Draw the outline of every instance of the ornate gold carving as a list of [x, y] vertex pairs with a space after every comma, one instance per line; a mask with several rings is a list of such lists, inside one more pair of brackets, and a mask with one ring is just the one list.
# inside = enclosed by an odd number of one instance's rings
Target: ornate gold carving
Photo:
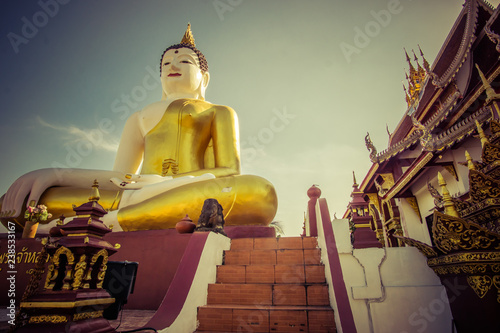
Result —
[[74, 271], [74, 278], [73, 282], [72, 287], [75, 290], [79, 288], [82, 284], [82, 279], [84, 275], [87, 266], [86, 259], [86, 255], [82, 254], [80, 257], [79, 261], [76, 265]]
[[29, 319], [29, 323], [35, 324], [46, 323], [52, 323], [54, 324], [67, 322], [68, 320], [69, 319], [65, 316], [61, 315], [42, 315], [38, 316], [31, 316]]
[[405, 199], [412, 208], [413, 210], [419, 218], [420, 220], [420, 214], [419, 210], [418, 203], [415, 197], [407, 197]]
[[[378, 191], [378, 195], [382, 197], [386, 193], [394, 186], [394, 177], [392, 173], [382, 173], [384, 174], [380, 174], [375, 178], [374, 183]], [[383, 179], [381, 180], [377, 180], [379, 177]]]
[[500, 145], [494, 144], [487, 142], [484, 146], [482, 151], [482, 155], [481, 157], [482, 161], [489, 164], [494, 162], [500, 160]]
[[470, 187], [469, 194], [472, 201], [477, 202], [482, 201], [489, 198], [496, 198], [500, 197], [500, 182], [494, 179], [475, 170], [469, 170], [469, 179]]
[[396, 236], [395, 237], [403, 241], [406, 245], [410, 246], [415, 247], [423, 254], [428, 258], [432, 258], [438, 256], [438, 253], [430, 246], [422, 242], [412, 239], [406, 237]]
[[58, 273], [53, 264], [51, 264], [48, 266], [48, 270], [44, 287], [46, 289], [52, 289], [54, 282], [57, 277]]
[[379, 207], [379, 203], [378, 196], [376, 193], [366, 193], [368, 194], [364, 194], [369, 198], [369, 203], [371, 203], [376, 207], [378, 208]]
[[492, 283], [492, 278], [486, 275], [482, 275], [480, 276], [467, 276], [467, 281], [469, 285], [474, 291], [478, 296], [479, 298], [483, 298], [488, 291], [491, 287]]
[[60, 265], [60, 257], [63, 253], [66, 257], [68, 262], [66, 266], [70, 268], [65, 270], [66, 274], [64, 279], [64, 283], [63, 288], [65, 289], [69, 289], [69, 280], [71, 277], [71, 267], [74, 263], [74, 256], [72, 252], [67, 248], [61, 245], [56, 251], [52, 257], [52, 262], [49, 266], [45, 284], [44, 288], [49, 289], [53, 289], [55, 282], [56, 278], [58, 277], [59, 271], [58, 269]]
[[99, 310], [101, 311], [84, 312], [78, 313], [73, 316], [73, 321], [83, 320], [88, 319], [98, 318], [102, 317], [103, 313], [103, 310]]
[[490, 127], [492, 135], [495, 135], [496, 133], [500, 133], [500, 122], [494, 119], [492, 119], [490, 123]]
[[500, 235], [492, 233], [485, 228], [473, 223], [469, 223], [461, 218], [451, 216], [434, 211], [434, 221], [432, 231], [436, 245], [442, 252], [447, 253], [453, 251], [470, 250], [493, 249], [500, 250]]
[[500, 303], [500, 277], [499, 275], [495, 275], [494, 277], [493, 275], [493, 284], [497, 290], [497, 302]]
[[458, 181], [458, 175], [455, 169], [454, 165], [450, 164], [445, 164], [447, 165], [443, 165], [443, 167], [449, 174], [453, 176], [456, 181]]
[[[429, 259], [428, 262], [429, 266], [434, 266], [448, 264], [467, 263], [500, 262], [500, 252], [491, 252], [475, 252], [459, 253], [451, 254], [434, 258]], [[495, 265], [500, 267], [500, 264], [493, 264]]]
[[460, 265], [439, 266], [431, 267], [438, 275], [459, 274], [463, 273], [468, 274], [478, 274], [487, 272], [489, 267], [494, 265], [482, 264], [458, 264]]
[[[91, 260], [91, 264], [92, 270], [97, 269], [100, 271], [97, 274], [97, 280], [96, 284], [97, 288], [102, 288], [102, 286], [107, 268], [108, 257], [108, 253], [106, 249], [102, 249], [94, 255]], [[101, 264], [100, 267], [95, 267], [95, 263], [96, 263], [99, 257], [101, 257], [101, 255], [103, 259]]]

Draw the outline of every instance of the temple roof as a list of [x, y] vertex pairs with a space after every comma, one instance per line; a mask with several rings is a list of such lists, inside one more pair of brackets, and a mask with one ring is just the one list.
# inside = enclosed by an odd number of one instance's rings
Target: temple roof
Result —
[[[474, 62], [472, 49], [478, 48], [479, 40], [485, 40], [491, 44], [483, 30], [485, 25], [495, 26], [500, 24], [497, 19], [499, 9], [495, 10], [490, 4], [481, 0], [467, 0], [456, 21], [431, 67], [420, 91], [418, 99], [408, 109], [390, 137], [388, 148], [371, 157], [372, 162], [379, 163], [386, 161], [394, 157], [420, 142], [429, 141], [422, 137], [427, 134], [432, 136], [432, 140], [438, 139], [431, 134], [439, 134], [442, 129], [448, 130], [453, 127], [455, 131], [461, 124], [455, 125], [473, 114], [465, 114], [463, 109], [459, 116], [452, 116], [460, 109], [466, 108], [464, 101], [471, 97], [473, 92], [479, 89], [480, 82], [473, 73], [474, 69], [473, 62]], [[432, 151], [431, 147], [439, 147], [437, 143], [423, 148]], [[420, 129], [415, 124], [415, 120], [426, 127]], [[493, 65], [490, 60], [488, 67]], [[442, 136], [438, 140], [443, 140]]]
[[[491, 106], [486, 103], [485, 84], [479, 77], [475, 64], [482, 70], [489, 84], [500, 74], [500, 34], [495, 37], [488, 36], [484, 28], [489, 28], [495, 33], [500, 33], [500, 7], [495, 10], [490, 4], [481, 0], [467, 0], [431, 67], [426, 66], [427, 75], [419, 92], [418, 98], [411, 103], [390, 138], [388, 147], [377, 153], [368, 136], [367, 147], [371, 152], [370, 159], [374, 163], [358, 189], [366, 193], [381, 190], [375, 180], [378, 174], [392, 173], [392, 160], [397, 157], [400, 165], [408, 167], [402, 174], [394, 174], [394, 186], [382, 195], [386, 198], [402, 195], [428, 163], [433, 163], [436, 156], [474, 134], [476, 130], [475, 122], [488, 123], [491, 117]], [[498, 41], [493, 40], [498, 36]]]

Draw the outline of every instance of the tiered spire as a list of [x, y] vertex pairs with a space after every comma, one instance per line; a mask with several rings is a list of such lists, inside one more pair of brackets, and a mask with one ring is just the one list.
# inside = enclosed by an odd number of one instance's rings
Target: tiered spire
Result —
[[406, 50], [404, 50], [407, 62], [409, 66], [409, 73], [410, 74], [406, 73], [406, 79], [408, 83], [408, 88], [404, 87], [406, 102], [410, 107], [418, 97], [424, 80], [428, 71], [428, 63], [419, 47], [420, 52], [423, 60], [423, 67], [420, 65], [419, 60], [414, 51], [412, 50], [414, 56], [414, 60], [417, 65], [417, 70], [414, 66]]

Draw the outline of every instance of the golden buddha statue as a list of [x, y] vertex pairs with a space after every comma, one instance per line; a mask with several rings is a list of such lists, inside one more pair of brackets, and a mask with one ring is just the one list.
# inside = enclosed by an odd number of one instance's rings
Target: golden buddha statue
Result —
[[[1, 200], [1, 222], [15, 221], [19, 227], [24, 227], [23, 213], [28, 202], [46, 205], [55, 217], [63, 214], [67, 217], [74, 215], [72, 205], [85, 201], [88, 196], [90, 186], [95, 179], [99, 181], [101, 198], [99, 202], [109, 212], [103, 219], [106, 224], [114, 226], [113, 230], [134, 231], [173, 228], [178, 221], [187, 214], [196, 221], [206, 198], [216, 198], [224, 209], [224, 218], [227, 226], [248, 225], [268, 225], [274, 217], [277, 207], [277, 198], [273, 185], [261, 177], [250, 175], [240, 175], [239, 137], [237, 115], [230, 107], [211, 104], [203, 98], [210, 79], [207, 61], [196, 46], [189, 26], [180, 44], [170, 46], [162, 55], [161, 66], [162, 99], [131, 115], [125, 125], [112, 171], [77, 169], [42, 169], [25, 174], [15, 181]], [[49, 227], [41, 225], [39, 230], [48, 231]]]

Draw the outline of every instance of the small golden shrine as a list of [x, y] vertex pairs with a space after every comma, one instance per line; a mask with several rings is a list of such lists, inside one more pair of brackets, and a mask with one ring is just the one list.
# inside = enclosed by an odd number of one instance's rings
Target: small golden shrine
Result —
[[[70, 331], [85, 332], [114, 332], [108, 321], [102, 317], [104, 309], [115, 301], [102, 286], [107, 267], [108, 257], [116, 252], [118, 245], [114, 246], [103, 240], [103, 236], [112, 231], [99, 219], [107, 213], [98, 202], [100, 197], [96, 180], [88, 202], [78, 207], [74, 207], [77, 217], [64, 225], [62, 220], [50, 232], [50, 242], [46, 238], [43, 242], [44, 246], [36, 269], [20, 304], [21, 311], [16, 318], [16, 332], [66, 332]], [[37, 294], [40, 276], [47, 256], [49, 256], [47, 272], [43, 290]]]

